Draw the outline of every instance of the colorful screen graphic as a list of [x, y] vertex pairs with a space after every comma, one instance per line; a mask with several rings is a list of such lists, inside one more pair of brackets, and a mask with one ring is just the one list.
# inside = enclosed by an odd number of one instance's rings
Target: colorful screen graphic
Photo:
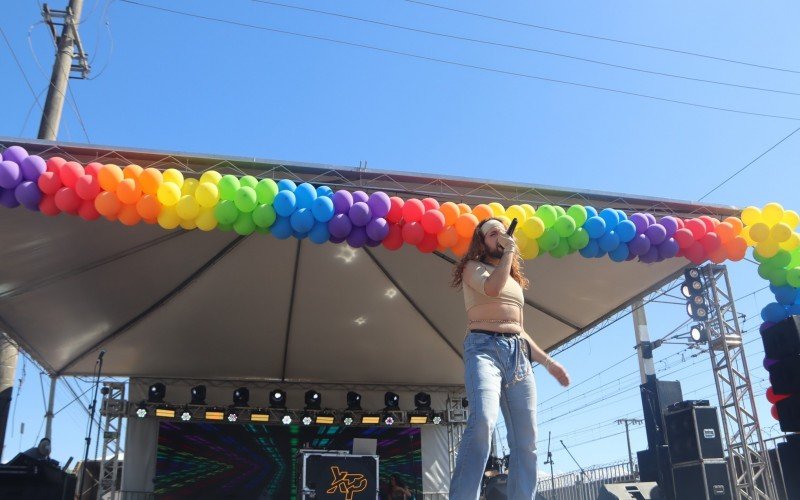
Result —
[[238, 425], [166, 422], [160, 422], [155, 484], [155, 491], [159, 498], [280, 499], [297, 499], [298, 473], [297, 452], [302, 449], [337, 450], [351, 450], [353, 438], [369, 438], [377, 440], [377, 453], [380, 457], [380, 491], [385, 499], [392, 477], [419, 495], [422, 489], [421, 462], [421, 436], [419, 428], [312, 426], [281, 426], [252, 424]]

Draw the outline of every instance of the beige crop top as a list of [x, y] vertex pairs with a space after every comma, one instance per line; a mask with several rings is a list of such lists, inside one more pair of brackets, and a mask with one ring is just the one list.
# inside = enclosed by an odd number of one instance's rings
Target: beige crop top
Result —
[[523, 307], [524, 299], [522, 287], [513, 278], [509, 277], [506, 282], [498, 297], [492, 297], [485, 294], [484, 287], [485, 282], [489, 277], [494, 268], [492, 265], [475, 261], [471, 261], [466, 264], [464, 269], [462, 278], [465, 307], [467, 311], [477, 305], [496, 303], [515, 305], [521, 308]]

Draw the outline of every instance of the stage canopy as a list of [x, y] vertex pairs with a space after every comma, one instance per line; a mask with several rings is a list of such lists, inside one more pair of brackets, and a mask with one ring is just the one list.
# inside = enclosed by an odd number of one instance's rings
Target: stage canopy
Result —
[[[101, 219], [90, 222], [69, 215], [51, 217], [21, 208], [0, 210], [0, 326], [53, 375], [91, 374], [99, 351], [106, 350], [104, 374], [129, 377], [297, 381], [304, 382], [457, 386], [463, 384], [462, 343], [466, 326], [462, 294], [449, 286], [454, 257], [450, 252], [423, 253], [409, 245], [391, 252], [382, 246], [353, 249], [345, 243], [316, 245], [307, 239], [277, 239], [269, 234], [238, 235], [234, 232], [187, 230], [166, 231], [157, 225], [126, 226]], [[177, 169], [192, 177], [211, 169], [219, 172], [324, 184], [336, 189], [383, 191], [392, 196], [425, 198], [474, 204], [497, 201], [507, 206], [518, 203], [563, 205], [580, 204], [683, 217], [710, 215], [720, 219], [740, 213], [733, 208], [609, 193], [583, 192], [533, 185], [245, 158], [228, 158], [0, 138], [0, 145], [18, 144], [45, 158], [57, 155], [70, 160]], [[559, 259], [546, 255], [524, 262], [531, 286], [525, 295], [525, 328], [543, 348], [552, 349], [591, 329], [641, 296], [674, 279], [689, 262], [681, 257], [650, 264], [584, 258], [574, 253]]]

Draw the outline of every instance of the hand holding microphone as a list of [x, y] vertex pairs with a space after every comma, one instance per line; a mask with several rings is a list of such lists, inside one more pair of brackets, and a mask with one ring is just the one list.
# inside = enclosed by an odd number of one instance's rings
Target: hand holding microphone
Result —
[[498, 235], [498, 246], [506, 253], [517, 253], [517, 246], [515, 241], [513, 237], [513, 233], [517, 225], [518, 219], [514, 218], [508, 228], [506, 233], [502, 233]]

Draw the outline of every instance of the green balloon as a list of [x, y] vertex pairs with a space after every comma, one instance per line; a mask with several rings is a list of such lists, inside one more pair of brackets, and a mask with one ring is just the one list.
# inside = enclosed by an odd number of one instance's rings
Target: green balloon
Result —
[[260, 228], [268, 228], [276, 221], [276, 213], [271, 204], [260, 204], [252, 213], [252, 217], [255, 224]]
[[536, 215], [543, 221], [545, 228], [551, 228], [554, 224], [558, 216], [556, 209], [550, 205], [543, 205], [536, 211]]
[[566, 213], [575, 221], [576, 227], [581, 228], [586, 221], [588, 217], [587, 211], [584, 206], [578, 204], [570, 206]]
[[241, 212], [249, 213], [255, 209], [258, 203], [255, 189], [247, 186], [243, 186], [236, 191], [235, 202], [236, 208]]
[[800, 288], [800, 266], [796, 266], [798, 267], [794, 267], [787, 271], [787, 283], [791, 286], [795, 288]]
[[224, 224], [218, 223], [217, 228], [218, 229], [224, 232], [229, 232], [233, 230], [233, 228], [232, 224]]
[[768, 273], [768, 278], [771, 284], [777, 287], [783, 286], [787, 284], [787, 271], [782, 268], [772, 268]]
[[792, 255], [788, 251], [780, 249], [777, 254], [772, 257], [765, 259], [765, 263], [769, 264], [773, 268], [786, 268], [790, 263], [792, 259]]
[[575, 232], [568, 238], [568, 242], [571, 248], [575, 250], [580, 250], [584, 248], [589, 244], [590, 238], [586, 230], [580, 227], [575, 230]]
[[576, 222], [568, 215], [562, 215], [557, 218], [554, 224], [554, 228], [557, 232], [561, 238], [566, 238], [570, 236], [575, 232], [576, 228]]
[[234, 201], [236, 193], [241, 186], [239, 179], [232, 175], [225, 175], [220, 180], [218, 184], [218, 188], [221, 200]]
[[256, 226], [250, 213], [241, 212], [233, 225], [233, 229], [237, 233], [244, 236], [251, 234], [256, 230]]
[[563, 207], [555, 205], [554, 208], [556, 212], [557, 216], [561, 216], [566, 215], [566, 212]]
[[762, 264], [764, 263], [758, 265], [758, 273], [761, 278], [765, 280], [769, 280], [769, 275], [773, 268], [766, 264]]
[[557, 232], [552, 228], [548, 228], [537, 241], [542, 252], [548, 252], [552, 250], [558, 246], [560, 238]]
[[256, 226], [255, 232], [262, 234], [269, 234], [270, 232], [269, 228], [267, 228]]
[[550, 251], [551, 255], [556, 258], [561, 258], [565, 256], [569, 253], [570, 249], [569, 245], [566, 239], [561, 239], [558, 243], [556, 247]]
[[222, 200], [214, 207], [214, 214], [220, 226], [224, 225], [231, 226], [237, 219], [239, 215], [239, 211], [233, 201], [227, 200]]
[[258, 183], [258, 181], [255, 177], [248, 175], [246, 175], [240, 178], [240, 185], [243, 186], [249, 187], [255, 189]]
[[790, 269], [796, 268], [796, 267], [800, 266], [800, 248], [797, 248], [791, 252], [791, 258], [789, 264], [786, 266]]
[[276, 195], [280, 191], [274, 180], [270, 179], [263, 179], [258, 182], [255, 188], [259, 204], [272, 204]]

